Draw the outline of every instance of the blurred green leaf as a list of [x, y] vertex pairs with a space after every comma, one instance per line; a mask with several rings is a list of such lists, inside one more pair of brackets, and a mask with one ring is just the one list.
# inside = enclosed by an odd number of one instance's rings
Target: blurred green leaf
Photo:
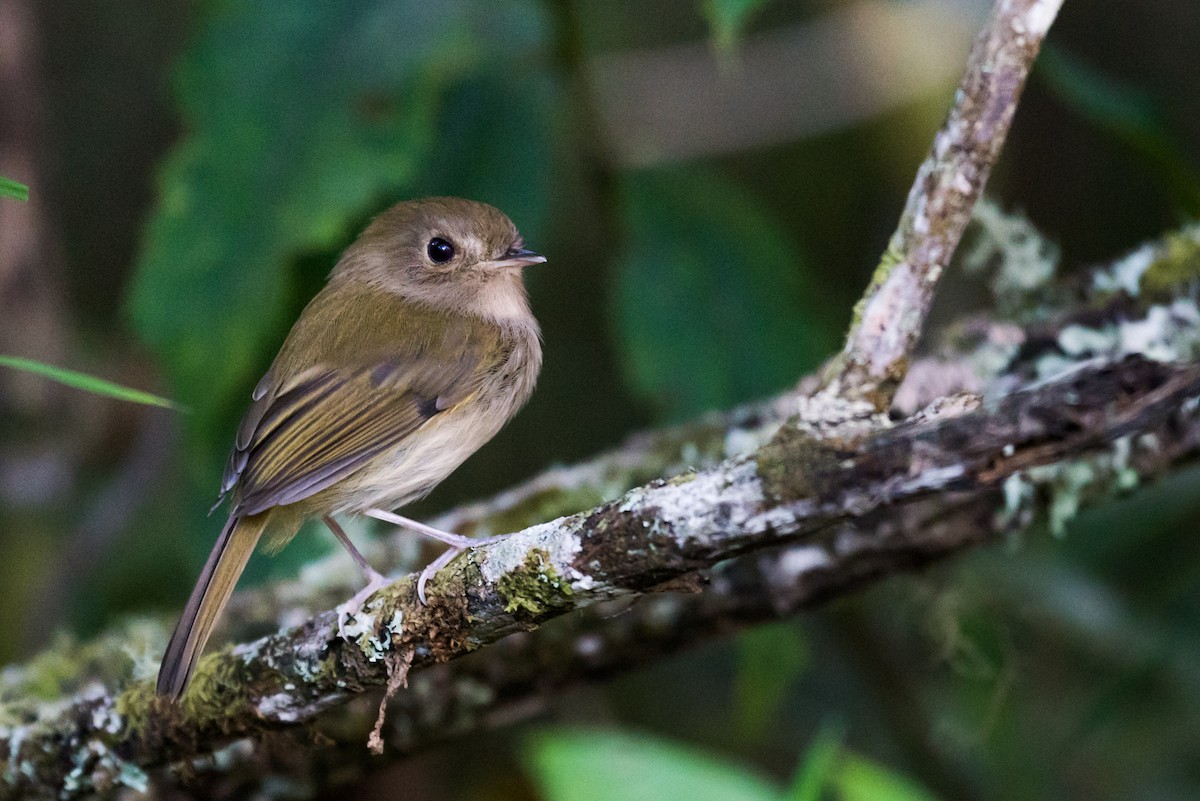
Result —
[[845, 732], [841, 725], [825, 725], [818, 733], [809, 747], [804, 758], [795, 775], [787, 796], [787, 801], [820, 801], [824, 789], [831, 784], [837, 763], [842, 751]]
[[1167, 187], [1175, 203], [1188, 218], [1200, 217], [1200, 171], [1164, 118], [1160, 103], [1150, 93], [1107, 75], [1059, 48], [1047, 44], [1038, 60], [1039, 74], [1062, 101], [1093, 124], [1109, 133], [1136, 153], [1146, 166], [1155, 172]]
[[[196, 410], [195, 428], [209, 433], [252, 387], [293, 306], [289, 259], [300, 253], [336, 248], [353, 234], [352, 227], [390, 200], [409, 195], [438, 140], [445, 95], [470, 74], [502, 71], [542, 36], [540, 8], [531, 2], [498, 4], [467, 0], [430, 4], [409, 0], [338, 4], [236, 0], [220, 5], [180, 66], [176, 84], [188, 136], [173, 150], [161, 174], [159, 203], [150, 221], [131, 296], [130, 310], [137, 330], [162, 358], [175, 391]], [[497, 125], [520, 126], [518, 120], [497, 120]]]
[[446, 93], [441, 107], [439, 132], [414, 187], [415, 195], [439, 194], [466, 197], [490, 203], [510, 216], [534, 250], [543, 241], [552, 193], [552, 123], [560, 100], [560, 88], [549, 74], [533, 71], [515, 75], [475, 74]]
[[935, 801], [935, 797], [921, 787], [902, 776], [864, 757], [853, 755], [843, 755], [835, 782], [840, 801]]
[[27, 186], [14, 180], [0, 176], [0, 197], [9, 197], [24, 201], [28, 200], [29, 191]]
[[0, 355], [0, 366], [36, 374], [70, 387], [123, 401], [167, 408], [179, 411], [181, 407], [172, 401], [146, 392], [126, 387], [94, 376], [28, 359], [4, 355]]
[[526, 765], [534, 778], [543, 801], [777, 801], [782, 796], [770, 783], [739, 766], [721, 761], [698, 750], [639, 735], [613, 732], [552, 730], [533, 737], [526, 746]]
[[705, 0], [702, 4], [702, 12], [710, 27], [718, 50], [727, 52], [733, 48], [754, 13], [766, 4], [767, 0]]
[[751, 740], [758, 739], [775, 717], [781, 702], [807, 665], [809, 656], [805, 638], [795, 622], [786, 621], [775, 624], [757, 627], [745, 631], [738, 639], [738, 668], [734, 693], [737, 730], [741, 738]]
[[615, 295], [616, 326], [623, 354], [622, 364], [635, 391], [657, 404], [666, 417], [678, 419], [776, 391], [797, 379], [834, 348], [835, 339], [813, 312], [814, 300], [804, 290], [804, 258], [797, 244], [788, 239], [761, 203], [738, 185], [684, 167], [638, 173], [628, 178], [623, 187], [628, 229], [628, 250], [618, 265]]

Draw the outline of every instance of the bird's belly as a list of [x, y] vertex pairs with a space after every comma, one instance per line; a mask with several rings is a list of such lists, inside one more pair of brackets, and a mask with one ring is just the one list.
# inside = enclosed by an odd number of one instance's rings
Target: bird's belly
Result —
[[540, 367], [541, 356], [536, 327], [522, 332], [507, 359], [495, 367], [473, 396], [433, 417], [391, 450], [382, 454], [350, 475], [306, 500], [309, 513], [359, 513], [372, 509], [395, 509], [423, 497], [501, 429], [530, 396]]
[[395, 509], [427, 494], [497, 432], [507, 419], [507, 415], [480, 413], [477, 409], [474, 414], [452, 416], [453, 411], [444, 418], [435, 417], [398, 448], [381, 456], [342, 482], [333, 504], [335, 512], [361, 512], [370, 509]]

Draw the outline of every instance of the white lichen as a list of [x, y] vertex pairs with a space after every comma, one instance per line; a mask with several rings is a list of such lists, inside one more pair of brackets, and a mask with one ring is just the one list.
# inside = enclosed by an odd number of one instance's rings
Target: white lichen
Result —
[[1112, 264], [1109, 268], [1098, 270], [1092, 276], [1093, 289], [1100, 292], [1115, 292], [1122, 291], [1132, 297], [1137, 297], [1140, 292], [1141, 279], [1157, 258], [1157, 247], [1152, 243], [1147, 243]]
[[868, 400], [848, 400], [841, 396], [839, 387], [831, 384], [827, 389], [812, 395], [799, 395], [794, 398], [795, 417], [791, 421], [801, 432], [820, 438], [824, 433], [836, 428], [844, 437], [854, 437], [854, 427], [863, 432], [879, 430], [891, 426], [888, 416], [879, 414]]
[[191, 761], [192, 768], [198, 770], [206, 768], [219, 773], [227, 773], [237, 765], [243, 763], [253, 756], [255, 749], [254, 741], [250, 738], [243, 738], [234, 741], [228, 745], [214, 750], [209, 756], [196, 758]]
[[299, 713], [296, 707], [294, 695], [288, 692], [282, 692], [262, 697], [255, 706], [256, 713], [263, 719], [283, 723], [296, 723], [299, 719]]
[[534, 526], [490, 544], [480, 562], [481, 577], [486, 584], [494, 585], [504, 576], [523, 570], [530, 553], [536, 550], [542, 552], [541, 558], [546, 567], [559, 575], [571, 578], [573, 558], [583, 549], [579, 535], [564, 528], [564, 517], [556, 520]]
[[961, 465], [955, 464], [919, 470], [916, 474], [903, 480], [897, 482], [895, 486], [896, 491], [909, 495], [917, 494], [926, 490], [941, 490], [966, 474], [965, 468]]
[[120, 715], [116, 710], [110, 697], [106, 693], [102, 702], [92, 710], [91, 723], [93, 730], [113, 734], [118, 733], [122, 727], [122, 720]]
[[996, 514], [996, 526], [1002, 531], [1014, 530], [1023, 526], [1029, 516], [1036, 493], [1033, 485], [1025, 479], [1024, 473], [1018, 471], [1007, 477], [1002, 486], [1004, 505]]
[[722, 526], [744, 531], [763, 530], [767, 524], [752, 519], [746, 512], [761, 505], [762, 492], [753, 460], [744, 460], [722, 469], [699, 473], [686, 482], [672, 482], [656, 487], [635, 490], [627, 494], [619, 509], [623, 512], [643, 512], [654, 509], [654, 518], [647, 527], [650, 543], [657, 537], [670, 537], [680, 550], [685, 550], [697, 543], [708, 541], [715, 528], [711, 521], [715, 514], [732, 515], [731, 519]]
[[0, 735], [8, 740], [8, 755], [5, 771], [3, 775], [4, 782], [10, 786], [16, 783], [19, 774], [31, 779], [34, 775], [33, 767], [28, 761], [21, 759], [21, 747], [29, 735], [29, 726], [5, 726], [0, 728]]
[[1125, 322], [1119, 328], [1121, 354], [1139, 353], [1151, 359], [1166, 362], [1190, 361], [1200, 354], [1200, 310], [1192, 299], [1177, 299], [1168, 306], [1156, 305], [1148, 309], [1145, 319]]
[[829, 555], [822, 547], [813, 545], [792, 547], [783, 553], [777, 564], [777, 571], [788, 578], [790, 583], [795, 583], [802, 575], [817, 569], [828, 567], [832, 563]]
[[1057, 339], [1058, 348], [1066, 355], [1073, 359], [1088, 358], [1102, 354], [1115, 354], [1119, 339], [1119, 335], [1115, 327], [1091, 328], [1080, 325], [1068, 325], [1061, 330]]
[[1101, 473], [1096, 464], [1084, 460], [1064, 464], [1033, 468], [1029, 472], [1030, 478], [1036, 482], [1043, 482], [1049, 486], [1051, 491], [1051, 500], [1048, 511], [1048, 516], [1051, 534], [1057, 538], [1064, 538], [1067, 532], [1067, 524], [1076, 517], [1083, 501], [1085, 492], [1099, 483]]
[[753, 428], [734, 427], [727, 432], [723, 444], [723, 454], [726, 459], [750, 454], [769, 441], [782, 425], [782, 421], [775, 421], [770, 424]]
[[1039, 379], [1054, 377], [1088, 359], [1103, 358], [1115, 359], [1134, 354], [1160, 362], [1185, 362], [1200, 357], [1200, 309], [1192, 298], [1179, 298], [1167, 305], [1157, 304], [1146, 309], [1144, 316], [1091, 327], [1077, 324], [1064, 327], [1057, 338], [1060, 353], [1048, 353], [1038, 360], [1036, 368]]
[[1156, 438], [1149, 436], [1135, 440], [1130, 437], [1123, 437], [1114, 441], [1108, 451], [1082, 459], [1030, 468], [1026, 473], [1021, 485], [1014, 485], [1013, 489], [1006, 483], [1006, 510], [1011, 506], [1018, 509], [1032, 502], [1034, 488], [1042, 488], [1048, 495], [1047, 516], [1051, 533], [1058, 539], [1066, 535], [1068, 526], [1088, 499], [1127, 492], [1139, 486], [1140, 477], [1132, 462], [1135, 450], [1156, 448]]
[[[139, 766], [122, 758], [114, 752], [108, 744], [98, 736], [90, 734], [83, 739], [72, 737], [63, 752], [70, 754], [72, 769], [63, 779], [62, 795], [102, 793], [117, 787], [126, 787], [137, 792], [146, 792], [149, 778]], [[110, 696], [96, 697], [90, 693], [78, 700], [98, 700], [97, 706], [93, 709], [90, 720], [92, 727], [89, 731], [101, 734], [116, 735], [123, 725], [120, 716], [113, 707], [113, 700]]]
[[341, 622], [339, 633], [344, 640], [355, 645], [370, 662], [383, 661], [392, 650], [393, 642], [402, 633], [403, 615], [401, 609], [394, 609], [391, 615], [385, 620], [379, 619], [387, 602], [386, 598], [376, 595], [352, 615], [347, 615]]
[[1113, 441], [1112, 468], [1114, 472], [1114, 486], [1119, 491], [1125, 492], [1135, 489], [1140, 483], [1140, 476], [1136, 469], [1131, 466], [1131, 456], [1133, 452], [1133, 440], [1129, 435]]
[[970, 248], [964, 252], [962, 263], [966, 273], [981, 274], [990, 270], [992, 274], [990, 287], [1000, 309], [1007, 312], [1035, 311], [1050, 287], [1059, 265], [1061, 254], [1057, 244], [1045, 238], [1025, 216], [1015, 212], [1005, 212], [995, 203], [984, 197], [975, 207], [972, 221], [978, 231]]

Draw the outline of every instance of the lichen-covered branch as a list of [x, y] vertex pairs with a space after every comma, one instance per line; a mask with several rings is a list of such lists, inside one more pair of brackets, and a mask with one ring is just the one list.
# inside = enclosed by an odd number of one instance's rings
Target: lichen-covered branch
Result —
[[[1006, 513], [1019, 516], [1022, 496], [1008, 482], [1125, 443], [1124, 469], [1136, 472], [1143, 452], [1169, 455], [1168, 463], [1194, 456], [1200, 443], [1200, 365], [1164, 363], [1134, 355], [1085, 361], [1073, 370], [979, 405], [974, 398], [957, 399], [896, 426], [883, 421], [827, 427], [818, 435], [799, 417], [751, 454], [644, 486], [584, 513], [537, 525], [459, 559], [433, 583], [431, 606], [417, 604], [409, 576], [376, 595], [359, 621], [354, 642], [338, 638], [333, 613], [322, 613], [291, 629], [204, 658], [183, 703], [172, 707], [154, 699], [150, 681], [135, 681], [119, 692], [99, 688], [68, 701], [57, 712], [27, 725], [7, 726], [0, 739], [9, 788], [103, 789], [160, 763], [205, 753], [233, 739], [299, 724], [389, 678], [389, 664], [403, 655], [415, 668], [455, 658], [567, 612], [619, 597], [648, 593], [735, 556], [792, 542], [805, 543], [777, 557], [773, 584], [805, 589], [795, 595], [798, 604], [977, 541], [980, 528], [928, 525], [907, 528], [889, 520], [904, 519], [910, 507], [936, 498], [941, 519], [947, 509], [988, 510], [971, 504], [982, 495], [1008, 498]], [[865, 520], [865, 527], [840, 525]]]
[[[147, 782], [146, 768], [214, 751], [231, 740], [300, 724], [385, 682], [397, 656], [411, 654], [416, 668], [461, 655], [571, 610], [595, 606], [607, 598], [647, 598], [627, 616], [585, 618], [552, 637], [526, 636], [490, 646], [487, 660], [461, 660], [414, 673], [415, 691], [398, 697], [389, 742], [404, 750], [489, 723], [496, 715], [567, 684], [638, 663], [740, 624], [792, 609], [986, 539], [993, 531], [1023, 525], [1040, 509], [1059, 523], [1070, 511], [1197, 455], [1200, 367], [1181, 363], [1200, 356], [1199, 311], [1186, 290], [1200, 273], [1200, 235], [1191, 229], [1133, 253], [1096, 277], [1089, 295], [1077, 309], [1045, 310], [1027, 330], [1002, 320], [967, 322], [955, 329], [954, 346], [915, 366], [907, 391], [917, 405], [936, 402], [900, 426], [875, 417], [832, 422], [801, 393], [659, 434], [646, 435], [587, 465], [555, 470], [487, 503], [461, 509], [442, 521], [485, 532], [590, 498], [611, 496], [650, 473], [681, 471], [583, 513], [534, 527], [457, 563], [432, 586], [435, 602], [425, 609], [413, 602], [409, 578], [394, 585], [370, 606], [353, 644], [333, 636], [331, 612], [205, 659], [184, 704], [171, 708], [151, 701], [150, 681], [165, 629], [162, 623], [135, 625], [97, 643], [52, 648], [39, 661], [4, 673], [0, 771], [7, 790], [72, 795]], [[242, 620], [292, 616], [297, 608], [341, 599], [309, 576], [305, 584], [243, 595]], [[715, 575], [702, 595], [663, 596], [663, 582], [697, 586], [696, 573], [729, 556], [757, 551]], [[362, 737], [369, 721], [348, 730]]]
[[953, 255], [1006, 138], [1024, 83], [1062, 0], [997, 0], [990, 19], [975, 41], [954, 105], [916, 176], [896, 230], [863, 298], [858, 303], [844, 349], [826, 376], [825, 394], [847, 401], [867, 401], [878, 411], [886, 411], [908, 368], [933, 297], [934, 288]]
[[[933, 492], [923, 499], [843, 521], [827, 540], [854, 546], [833, 553], [805, 542], [726, 563], [704, 581], [676, 582], [675, 589], [703, 588], [703, 592], [633, 594], [617, 616], [608, 604], [598, 604], [534, 633], [511, 636], [478, 653], [413, 674], [411, 689], [392, 700], [387, 739], [393, 755], [535, 713], [568, 685], [601, 679], [758, 621], [784, 615], [875, 578], [920, 565], [1043, 518], [1060, 529], [1074, 512], [1147, 482], [1197, 455], [1197, 427], [1170, 416], [1157, 432], [1123, 436], [1083, 457], [1067, 458], [1012, 474], [1001, 485], [970, 491]], [[1033, 325], [1022, 329], [1003, 319], [972, 318], [952, 327], [937, 355], [916, 362], [904, 389], [904, 406], [929, 407], [918, 419], [972, 407], [978, 399], [963, 389], [994, 396], [1019, 383], [1034, 382], [1104, 360], [1108, 363], [1147, 352], [1169, 362], [1200, 357], [1200, 313], [1187, 289], [1200, 275], [1200, 229], [1189, 229], [1143, 247], [1094, 275], [1090, 293], [1071, 309], [1039, 304]], [[450, 514], [444, 521], [487, 528], [489, 517], [513, 522], [537, 519], [541, 510], [581, 497], [579, 492], [612, 493], [637, 476], [639, 460], [667, 471], [683, 463], [703, 464], [748, 444], [767, 442], [798, 396], [788, 395], [757, 406], [657, 434], [641, 435], [617, 451], [573, 468], [553, 470], [526, 485]], [[289, 776], [318, 776], [325, 764], [371, 770], [361, 739], [374, 714], [373, 701], [348, 705], [324, 716], [322, 730], [338, 739], [333, 748], [315, 751], [240, 748], [255, 775], [274, 770]], [[1035, 235], [1018, 219], [1000, 228], [1022, 228], [1016, 239], [999, 232], [993, 245], [1002, 252], [995, 285], [1017, 312], [1045, 297], [1064, 299], [1051, 289], [1053, 254], [1027, 239]], [[1030, 253], [1046, 253], [1047, 264], [1031, 263]]]

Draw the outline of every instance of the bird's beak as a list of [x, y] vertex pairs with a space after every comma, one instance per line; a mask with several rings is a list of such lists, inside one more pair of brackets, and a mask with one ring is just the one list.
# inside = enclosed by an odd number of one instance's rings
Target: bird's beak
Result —
[[490, 266], [496, 268], [518, 268], [546, 262], [548, 260], [542, 255], [527, 248], [509, 248], [501, 258], [491, 261]]

